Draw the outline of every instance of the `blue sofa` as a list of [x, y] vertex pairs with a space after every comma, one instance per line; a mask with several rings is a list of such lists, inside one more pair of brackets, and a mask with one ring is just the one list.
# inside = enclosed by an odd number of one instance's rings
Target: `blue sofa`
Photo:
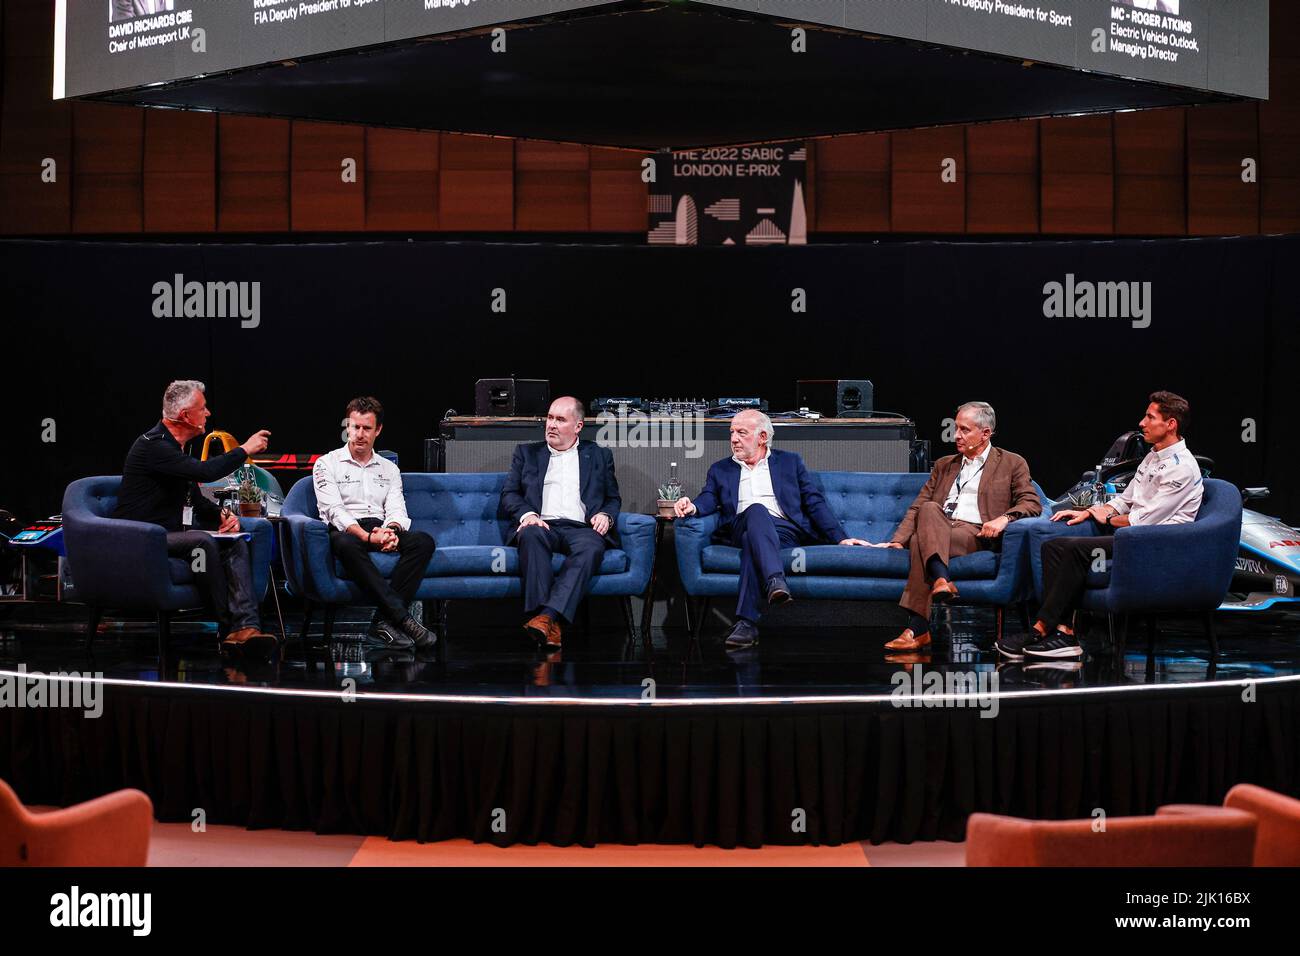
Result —
[[[1195, 520], [1187, 524], [1120, 528], [1115, 532], [1113, 554], [1102, 570], [1090, 572], [1080, 605], [1083, 610], [1106, 615], [1118, 653], [1123, 653], [1130, 615], [1146, 615], [1152, 646], [1156, 636], [1154, 620], [1156, 614], [1189, 613], [1200, 616], [1209, 643], [1211, 660], [1218, 654], [1213, 614], [1228, 592], [1235, 569], [1241, 531], [1243, 504], [1239, 490], [1229, 482], [1205, 477], [1202, 503]], [[1091, 519], [1072, 526], [1045, 518], [1024, 521], [1029, 537], [1029, 560], [1036, 594], [1040, 601], [1043, 594], [1042, 547], [1048, 539], [1063, 536], [1095, 536], [1104, 533]]]
[[[116, 507], [121, 476], [97, 476], [74, 481], [66, 488], [62, 507], [64, 535], [69, 567], [79, 600], [89, 607], [87, 642], [92, 641], [103, 609], [151, 610], [157, 615], [161, 649], [164, 653], [169, 636], [170, 615], [178, 611], [201, 608], [205, 602], [188, 561], [167, 555], [165, 530], [158, 525], [109, 517]], [[241, 528], [252, 535], [250, 543], [254, 593], [264, 597], [269, 579], [274, 536], [270, 522], [262, 518], [241, 518]]]
[[[500, 510], [500, 497], [506, 473], [451, 474], [403, 473], [403, 490], [412, 528], [432, 535], [437, 546], [416, 596], [422, 600], [437, 600], [521, 597], [522, 590], [517, 549], [508, 543], [515, 526]], [[304, 636], [313, 604], [324, 606], [326, 641], [332, 634], [334, 615], [339, 606], [370, 603], [331, 552], [327, 525], [321, 521], [311, 478], [297, 481], [286, 499], [282, 513], [289, 525], [287, 571], [290, 589], [308, 601], [308, 613], [304, 620]], [[629, 636], [636, 639], [630, 597], [646, 591], [654, 558], [654, 517], [623, 512], [617, 522], [622, 548], [607, 548], [600, 567], [589, 586], [588, 595], [621, 597]], [[397, 555], [376, 553], [371, 556], [384, 575], [391, 574], [397, 563]], [[557, 571], [564, 559], [557, 554], [553, 559]]]
[[[817, 545], [782, 551], [791, 594], [796, 598], [896, 601], [901, 597], [910, 568], [909, 550]], [[876, 542], [888, 540], [929, 477], [927, 473], [811, 472], [827, 502], [850, 536]], [[1031, 597], [1031, 583], [1028, 571], [1026, 521], [1012, 522], [1004, 533], [1001, 548], [953, 558], [949, 569], [960, 591], [960, 602], [997, 607], [997, 626], [999, 637], [1003, 626], [1003, 608]], [[679, 573], [687, 594], [707, 601], [716, 597], [735, 597], [739, 591], [740, 549], [711, 541], [721, 519], [716, 515], [679, 519], [674, 524]], [[1035, 483], [1046, 514], [1052, 504]], [[795, 550], [802, 550], [801, 571], [794, 571]], [[696, 616], [694, 630], [697, 637], [704, 612]]]

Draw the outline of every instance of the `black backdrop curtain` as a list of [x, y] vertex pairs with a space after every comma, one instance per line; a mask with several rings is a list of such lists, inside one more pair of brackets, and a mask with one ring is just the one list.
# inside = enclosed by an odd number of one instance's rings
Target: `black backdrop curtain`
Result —
[[[200, 808], [209, 823], [367, 834], [426, 841], [462, 837], [495, 843], [649, 842], [741, 845], [962, 839], [968, 813], [986, 811], [1040, 818], [1141, 815], [1169, 802], [1219, 803], [1233, 783], [1247, 781], [1295, 795], [1300, 787], [1300, 684], [1257, 685], [1255, 702], [1244, 702], [1241, 687], [1117, 694], [1060, 695], [1004, 701], [997, 719], [981, 718], [975, 709], [902, 709], [883, 704], [658, 708], [483, 706], [311, 699], [192, 690], [107, 688], [104, 715], [91, 720], [72, 710], [0, 708], [0, 773], [28, 803], [65, 805], [124, 786], [149, 793], [159, 820], [189, 822]], [[806, 831], [795, 831], [796, 811], [803, 811]]]
[[[1300, 270], [1300, 236], [1158, 241], [911, 242], [793, 247], [713, 248], [440, 242], [232, 243], [177, 244], [31, 241], [0, 242], [0, 284], [5, 288], [4, 364], [0, 392], [15, 419], [6, 448], [17, 467], [0, 468], [0, 506], [30, 517], [56, 512], [67, 482], [89, 474], [118, 473], [130, 441], [157, 420], [163, 387], [174, 377], [206, 380], [213, 426], [245, 437], [260, 426], [273, 430], [272, 451], [322, 452], [340, 445], [342, 409], [356, 394], [376, 394], [389, 410], [381, 445], [398, 451], [405, 470], [423, 470], [422, 444], [448, 408], [471, 413], [475, 379], [512, 374], [551, 379], [553, 394], [659, 396], [762, 395], [778, 411], [791, 407], [799, 378], [871, 378], [878, 408], [908, 414], [939, 456], [953, 449], [942, 441], [943, 422], [963, 400], [986, 399], [999, 410], [999, 443], [1027, 456], [1036, 479], [1055, 497], [1098, 461], [1118, 434], [1136, 425], [1152, 389], [1171, 388], [1192, 400], [1191, 446], [1216, 460], [1218, 475], [1243, 485], [1270, 484], [1276, 497], [1264, 509], [1300, 523], [1300, 505], [1289, 426], [1300, 343], [1300, 304], [1293, 287]], [[1151, 326], [1140, 330], [1124, 320], [1044, 317], [1044, 285], [1071, 276], [1090, 282], [1151, 282]], [[158, 318], [153, 315], [154, 284], [184, 281], [261, 282], [259, 325], [245, 330], [236, 318]], [[804, 290], [807, 312], [790, 311], [794, 289]], [[491, 311], [497, 289], [504, 291], [506, 312]], [[46, 418], [56, 424], [57, 442], [44, 441]], [[1246, 418], [1255, 421], [1255, 442], [1243, 441]]]

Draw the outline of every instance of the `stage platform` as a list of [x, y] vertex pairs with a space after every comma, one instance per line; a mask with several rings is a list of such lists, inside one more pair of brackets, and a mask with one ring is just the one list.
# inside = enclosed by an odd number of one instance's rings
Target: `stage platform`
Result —
[[[898, 629], [891, 625], [770, 629], [753, 651], [725, 652], [716, 628], [692, 648], [683, 630], [655, 631], [653, 660], [616, 630], [573, 631], [561, 652], [541, 655], [510, 628], [454, 628], [436, 656], [365, 651], [358, 640], [368, 614], [357, 609], [343, 619], [330, 650], [291, 643], [279, 666], [239, 667], [220, 660], [210, 627], [179, 624], [163, 666], [147, 624], [115, 624], [97, 637], [92, 651], [59, 612], [31, 615], [8, 609], [0, 621], [0, 685], [11, 693], [0, 713], [0, 772], [30, 804], [64, 805], [126, 785], [149, 792], [160, 820], [216, 823], [427, 840], [462, 838], [507, 844], [681, 843], [744, 846], [961, 839], [969, 812], [990, 811], [1040, 818], [1135, 815], [1172, 802], [1218, 803], [1233, 784], [1245, 780], [1295, 795], [1300, 789], [1300, 622], [1222, 615], [1219, 658], [1212, 663], [1196, 625], [1166, 622], [1152, 656], [1138, 628], [1122, 661], [1091, 636], [1080, 667], [1002, 664], [991, 650], [992, 612], [958, 608], [947, 612], [929, 654], [890, 656], [881, 647]], [[54, 676], [68, 706], [16, 706], [12, 690], [36, 672]], [[73, 700], [67, 690], [90, 675], [103, 675], [94, 694]]]

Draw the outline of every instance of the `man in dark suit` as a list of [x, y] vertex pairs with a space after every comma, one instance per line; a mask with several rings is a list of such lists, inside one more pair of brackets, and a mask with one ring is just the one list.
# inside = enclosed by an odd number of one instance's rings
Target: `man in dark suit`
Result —
[[[523, 627], [541, 644], [552, 648], [561, 646], [562, 623], [571, 623], [591, 579], [601, 563], [607, 545], [618, 547], [617, 522], [621, 502], [611, 451], [594, 443], [578, 441], [584, 422], [583, 403], [567, 395], [552, 402], [546, 420], [545, 441], [517, 445], [501, 497], [502, 510], [518, 525], [515, 535], [523, 577], [525, 609], [529, 617]], [[567, 556], [557, 576], [552, 569], [552, 554]]]
[[761, 596], [774, 607], [792, 599], [784, 576], [780, 550], [802, 544], [837, 543], [844, 545], [867, 545], [865, 541], [849, 538], [810, 476], [800, 455], [770, 448], [774, 428], [768, 416], [756, 410], [745, 410], [733, 417], [730, 434], [733, 457], [713, 463], [708, 472], [704, 489], [695, 501], [683, 496], [674, 507], [678, 517], [719, 512], [722, 518], [715, 537], [742, 549], [740, 589], [735, 623], [725, 639], [728, 648], [745, 648], [757, 643]]
[[949, 579], [948, 564], [951, 558], [994, 547], [1010, 521], [1041, 515], [1041, 502], [1032, 483], [1027, 462], [1021, 456], [990, 446], [996, 426], [995, 411], [985, 402], [970, 402], [959, 407], [955, 420], [955, 440], [959, 453], [941, 458], [890, 540], [875, 547], [911, 548], [909, 578], [899, 605], [910, 611], [909, 625], [885, 648], [912, 652], [930, 644], [929, 621], [932, 602], [952, 600], [959, 592]]
[[174, 0], [111, 0], [111, 21], [115, 22], [140, 16], [162, 13], [172, 10], [174, 5]]

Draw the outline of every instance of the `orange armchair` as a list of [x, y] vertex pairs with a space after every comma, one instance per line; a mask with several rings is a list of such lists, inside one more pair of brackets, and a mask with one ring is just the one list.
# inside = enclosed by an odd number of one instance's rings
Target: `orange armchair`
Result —
[[968, 866], [1031, 867], [1061, 866], [1066, 867], [1142, 866], [1159, 867], [1250, 867], [1255, 850], [1256, 822], [1254, 815], [1240, 810], [1215, 807], [1187, 807], [1170, 814], [1159, 811], [1156, 816], [1107, 818], [1104, 831], [1093, 831], [1094, 820], [1040, 821], [978, 813], [968, 818], [965, 859]]
[[1250, 784], [1238, 784], [1229, 791], [1223, 806], [1253, 813], [1259, 821], [1255, 846], [1254, 865], [1262, 867], [1300, 867], [1300, 800]]
[[33, 866], [124, 867], [146, 865], [153, 820], [152, 803], [144, 793], [129, 789], [116, 792], [64, 809], [34, 813], [24, 807], [13, 790], [0, 779], [0, 867]]

